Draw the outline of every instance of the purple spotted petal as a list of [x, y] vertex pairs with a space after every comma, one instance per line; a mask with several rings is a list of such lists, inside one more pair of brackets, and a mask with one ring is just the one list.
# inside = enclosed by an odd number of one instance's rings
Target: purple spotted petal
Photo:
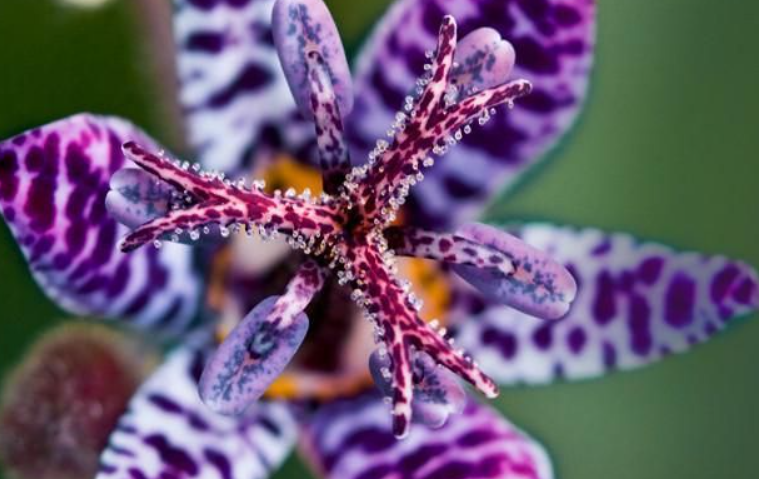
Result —
[[479, 223], [471, 223], [460, 228], [456, 234], [473, 242], [493, 249], [494, 254], [502, 254], [511, 260], [514, 269], [507, 274], [500, 268], [484, 268], [462, 264], [453, 265], [454, 271], [477, 289], [488, 299], [508, 305], [527, 314], [545, 319], [558, 319], [566, 314], [577, 293], [576, 281], [565, 267], [554, 259], [550, 251], [542, 251], [497, 228]]
[[299, 311], [295, 314], [281, 315], [276, 307], [278, 297], [269, 297], [253, 309], [229, 335], [216, 351], [207, 365], [200, 381], [200, 396], [209, 408], [222, 414], [235, 415], [242, 413], [260, 398], [271, 383], [281, 374], [296, 352], [305, 337], [308, 327], [308, 318]]
[[[438, 367], [432, 358], [425, 353], [416, 353], [413, 360], [413, 373], [414, 389], [412, 405], [412, 421], [421, 424], [434, 428], [442, 426], [451, 414], [457, 414], [461, 412], [466, 402], [465, 392], [452, 373], [444, 368]], [[375, 352], [370, 357], [369, 366], [374, 382], [386, 398], [392, 394], [392, 385], [390, 379], [391, 362], [388, 356]]]
[[121, 142], [134, 139], [153, 145], [152, 141], [128, 122], [119, 119], [86, 115], [78, 115], [30, 131], [0, 143], [0, 205], [3, 215], [29, 263], [30, 270], [46, 294], [72, 314], [113, 318], [123, 318], [136, 326], [175, 331], [183, 330], [195, 314], [202, 284], [193, 269], [190, 249], [174, 245], [159, 250], [146, 250], [127, 255], [120, 253], [117, 247], [118, 238], [128, 231], [107, 214], [105, 203], [110, 175], [126, 165], [121, 149]]
[[617, 369], [626, 370], [646, 365], [674, 353], [679, 353], [707, 340], [726, 327], [733, 318], [745, 315], [759, 308], [759, 284], [755, 270], [746, 264], [723, 257], [676, 251], [669, 247], [653, 242], [642, 242], [625, 233], [607, 233], [594, 229], [577, 229], [546, 224], [528, 224], [514, 230], [525, 242], [548, 253], [567, 266], [578, 282], [578, 295], [566, 317], [556, 322], [541, 322], [515, 310], [474, 298], [463, 289], [457, 296], [461, 299], [452, 314], [458, 331], [457, 342], [469, 350], [483, 368], [502, 384], [527, 383], [546, 383], [558, 378], [577, 379], [592, 377]]
[[286, 458], [295, 439], [295, 422], [285, 406], [273, 403], [259, 403], [243, 417], [230, 418], [213, 413], [197, 397], [197, 381], [204, 359], [201, 354], [188, 348], [182, 348], [172, 353], [167, 360], [140, 389], [130, 402], [128, 411], [120, 420], [101, 458], [100, 471], [96, 479], [119, 479], [164, 478], [265, 479]]
[[352, 79], [339, 34], [329, 11], [322, 0], [278, 0], [275, 4], [272, 19], [274, 40], [285, 75], [300, 111], [306, 118], [313, 118], [311, 99], [311, 88], [308, 76], [307, 55], [311, 52], [317, 52], [323, 60], [330, 77], [341, 115], [345, 116], [352, 110], [353, 102]]
[[305, 429], [302, 440], [304, 454], [314, 468], [327, 479], [392, 479], [401, 477], [455, 479], [549, 479], [553, 477], [551, 462], [542, 446], [488, 407], [469, 401], [462, 414], [452, 416], [444, 426], [438, 429], [415, 427], [406, 439], [398, 441], [392, 434], [386, 406], [374, 396], [332, 403], [321, 408]]
[[197, 151], [199, 160], [204, 167], [230, 172], [236, 171], [255, 160], [263, 145], [278, 141], [278, 125], [296, 114], [297, 110], [288, 87], [273, 43], [271, 21], [274, 0], [175, 0], [174, 30], [178, 57], [178, 73], [181, 87], [180, 100], [185, 112], [190, 143]]
[[456, 17], [461, 38], [478, 28], [491, 27], [512, 44], [516, 52], [516, 62], [511, 77], [528, 79], [534, 87], [532, 93], [515, 104], [513, 110], [501, 109], [482, 127], [474, 126], [468, 135], [427, 173], [425, 181], [415, 187], [409, 202], [411, 225], [436, 229], [447, 229], [477, 216], [486, 202], [496, 193], [516, 182], [525, 171], [542, 159], [572, 125], [585, 97], [593, 55], [595, 20], [595, 8], [593, 0], [547, 0], [534, 2], [517, 0], [399, 0], [393, 6], [370, 38], [357, 63], [355, 85], [357, 97], [353, 115], [346, 123], [358, 159], [365, 158], [376, 138], [381, 138], [394, 120], [416, 80], [423, 72], [425, 50], [433, 49], [442, 17], [447, 13]]
[[512, 45], [501, 37], [497, 30], [487, 27], [483, 27], [473, 31], [459, 41], [454, 58], [455, 65], [451, 72], [452, 82], [459, 87], [459, 98], [470, 95], [473, 91], [482, 90], [502, 84], [509, 78], [515, 62], [515, 53]]

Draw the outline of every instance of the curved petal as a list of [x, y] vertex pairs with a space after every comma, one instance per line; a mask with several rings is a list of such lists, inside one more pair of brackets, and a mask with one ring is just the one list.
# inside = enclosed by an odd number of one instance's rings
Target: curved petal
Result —
[[309, 79], [308, 56], [315, 54], [319, 56], [330, 80], [330, 87], [333, 91], [340, 115], [345, 116], [352, 110], [353, 101], [352, 80], [342, 43], [335, 23], [327, 7], [322, 0], [276, 0], [272, 18], [274, 41], [282, 66], [293, 96], [303, 116], [313, 120], [312, 102], [311, 98], [312, 90]]
[[118, 238], [128, 231], [107, 214], [105, 206], [109, 177], [127, 163], [121, 151], [122, 142], [133, 139], [153, 144], [144, 134], [124, 120], [82, 114], [32, 130], [0, 143], [0, 203], [2, 213], [29, 263], [30, 270], [46, 294], [72, 314], [113, 318], [120, 317], [139, 327], [177, 331], [185, 328], [196, 312], [202, 282], [193, 268], [191, 249], [182, 246], [170, 245], [160, 251], [146, 250], [127, 255], [120, 253], [117, 247]]
[[683, 352], [706, 340], [727, 326], [731, 319], [759, 309], [759, 281], [755, 270], [746, 264], [723, 257], [676, 251], [659, 243], [638, 241], [628, 234], [541, 224], [527, 224], [514, 230], [527, 243], [550, 254], [570, 270], [578, 283], [578, 294], [569, 312], [561, 321], [541, 322], [520, 312], [492, 303], [484, 303], [462, 285], [452, 320], [456, 323], [458, 343], [469, 350], [483, 368], [502, 384], [524, 383], [543, 384], [559, 378], [578, 379], [593, 377], [616, 369], [627, 370], [646, 365], [674, 353]]
[[579, 111], [586, 93], [594, 46], [595, 8], [593, 0], [546, 0], [531, 2], [516, 0], [464, 0], [453, 2], [441, 0], [398, 0], [386, 15], [358, 59], [355, 86], [357, 97], [353, 115], [346, 121], [354, 149], [365, 153], [393, 122], [397, 111], [403, 107], [404, 99], [423, 72], [425, 50], [434, 48], [438, 25], [445, 14], [453, 15], [459, 23], [461, 37], [480, 27], [492, 27], [514, 46], [517, 60], [511, 77], [528, 79], [534, 86], [533, 92], [509, 110], [498, 111], [486, 125], [477, 127], [427, 173], [425, 181], [416, 187], [410, 200], [411, 225], [444, 229], [476, 216], [490, 196], [514, 182], [549, 151], [571, 126]]
[[476, 243], [494, 250], [510, 258], [514, 266], [514, 272], [504, 276], [501, 269], [482, 268], [466, 265], [454, 265], [452, 270], [480, 291], [485, 297], [508, 305], [527, 314], [544, 319], [559, 319], [567, 313], [576, 295], [577, 289], [576, 281], [565, 267], [546, 253], [497, 228], [480, 223], [468, 223], [458, 230], [457, 234]]
[[[185, 111], [190, 144], [197, 150], [199, 160], [205, 168], [235, 173], [255, 159], [252, 154], [262, 145], [279, 142], [278, 125], [297, 116], [297, 109], [284, 75], [273, 42], [271, 23], [274, 0], [175, 0], [174, 27], [178, 58], [178, 73], [181, 86], [180, 101]], [[297, 130], [303, 129], [310, 140], [313, 126], [294, 121], [290, 128]]]
[[181, 348], [172, 353], [167, 360], [139, 390], [130, 403], [128, 411], [120, 420], [101, 458], [100, 472], [96, 479], [120, 479], [178, 477], [192, 477], [197, 479], [266, 478], [286, 458], [295, 439], [295, 424], [286, 406], [273, 403], [260, 403], [243, 418], [231, 418], [215, 414], [200, 402], [197, 393], [197, 382], [204, 359], [202, 354], [189, 348]]
[[550, 460], [541, 445], [511, 424], [494, 410], [470, 400], [461, 415], [453, 415], [444, 426], [438, 429], [415, 427], [407, 438], [399, 441], [393, 436], [386, 406], [375, 396], [364, 397], [330, 404], [319, 410], [305, 429], [301, 442], [306, 457], [314, 468], [328, 478], [343, 479], [387, 479], [401, 477], [412, 477], [422, 479], [481, 479], [490, 478], [513, 479], [548, 479], [553, 477]]
[[274, 380], [282, 373], [297, 351], [305, 337], [309, 324], [305, 314], [298, 312], [294, 316], [284, 317], [278, 323], [274, 318], [277, 304], [280, 297], [273, 296], [266, 299], [257, 305], [235, 328], [217, 349], [205, 369], [200, 381], [200, 396], [204, 403], [215, 412], [228, 415], [239, 415], [258, 400]]

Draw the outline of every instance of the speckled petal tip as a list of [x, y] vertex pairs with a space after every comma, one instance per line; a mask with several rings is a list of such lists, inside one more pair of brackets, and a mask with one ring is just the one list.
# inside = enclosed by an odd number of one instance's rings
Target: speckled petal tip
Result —
[[513, 46], [507, 41], [502, 39], [498, 31], [488, 27], [484, 27], [473, 31], [467, 35], [457, 44], [453, 67], [451, 73], [452, 81], [459, 89], [460, 98], [468, 96], [472, 93], [502, 84], [508, 79], [514, 67], [516, 56]]
[[527, 244], [518, 238], [495, 227], [479, 223], [471, 223], [460, 228], [456, 234], [493, 250], [496, 254], [503, 254], [511, 260], [514, 270], [508, 274], [497, 268], [482, 268], [461, 264], [454, 265], [453, 269], [460, 276], [476, 288], [487, 298], [510, 306], [529, 315], [545, 319], [559, 319], [567, 313], [577, 293], [577, 284], [571, 273], [561, 264], [553, 259], [550, 252], [540, 250]]
[[204, 403], [213, 410], [222, 414], [235, 415], [241, 414], [261, 397], [270, 384], [280, 375], [297, 351], [305, 336], [308, 329], [308, 320], [305, 314], [300, 313], [293, 316], [282, 316], [277, 307], [278, 297], [270, 297], [263, 301], [247, 315], [216, 350], [204, 370], [200, 382], [200, 395]]
[[302, 114], [309, 119], [314, 118], [311, 103], [311, 86], [308, 78], [307, 55], [312, 52], [317, 52], [323, 60], [330, 77], [341, 115], [346, 116], [353, 108], [353, 95], [351, 75], [337, 28], [328, 9], [322, 0], [276, 0], [272, 18], [274, 40], [284, 72], [295, 100]]

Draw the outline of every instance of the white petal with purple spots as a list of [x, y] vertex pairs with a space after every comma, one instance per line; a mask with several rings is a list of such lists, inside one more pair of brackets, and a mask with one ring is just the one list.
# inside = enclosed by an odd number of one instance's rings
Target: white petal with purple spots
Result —
[[195, 148], [204, 167], [233, 172], [252, 160], [258, 146], [271, 140], [265, 136], [276, 132], [279, 124], [296, 114], [296, 106], [285, 79], [272, 39], [271, 20], [274, 0], [175, 0], [174, 30], [178, 53], [178, 69], [181, 86], [180, 101], [185, 111], [190, 142]]
[[146, 250], [126, 255], [117, 250], [117, 241], [127, 230], [107, 214], [105, 202], [110, 176], [126, 164], [120, 145], [127, 140], [138, 140], [154, 146], [152, 141], [131, 124], [121, 119], [81, 114], [35, 129], [0, 143], [0, 203], [3, 215], [29, 263], [30, 270], [47, 295], [70, 313], [81, 315], [124, 319], [137, 326], [174, 332], [184, 330], [196, 312], [202, 282], [193, 270], [192, 251], [184, 246], [170, 245], [160, 250]]
[[530, 1], [508, 0], [400, 0], [394, 4], [372, 36], [357, 62], [355, 88], [358, 94], [353, 114], [347, 122], [355, 151], [354, 160], [362, 161], [376, 138], [381, 138], [423, 71], [425, 49], [434, 49], [438, 26], [444, 14], [453, 15], [459, 24], [461, 37], [480, 27], [492, 27], [513, 45], [517, 57], [511, 78], [525, 78], [534, 85], [533, 92], [518, 102], [512, 110], [497, 111], [490, 121], [482, 127], [476, 127], [428, 173], [424, 182], [416, 186], [409, 203], [413, 214], [411, 220], [415, 226], [445, 228], [475, 217], [493, 194], [514, 183], [552, 148], [574, 122], [585, 97], [593, 56], [595, 22], [595, 6], [593, 0], [540, 0]]
[[245, 417], [230, 418], [213, 413], [198, 399], [197, 382], [204, 360], [201, 353], [188, 348], [182, 348], [172, 353], [167, 360], [140, 389], [130, 403], [128, 412], [121, 418], [101, 458], [101, 470], [96, 479], [155, 479], [191, 477], [195, 479], [260, 479], [268, 477], [288, 455], [295, 438], [295, 424], [286, 406], [273, 403], [260, 403], [249, 411]]
[[486, 371], [502, 384], [525, 383], [539, 384], [562, 378], [579, 379], [597, 376], [615, 369], [627, 370], [645, 365], [703, 342], [727, 326], [731, 319], [747, 314], [759, 308], [759, 281], [755, 270], [748, 265], [720, 256], [709, 256], [692, 252], [678, 252], [659, 243], [640, 241], [625, 233], [610, 234], [594, 229], [579, 229], [542, 224], [527, 224], [512, 231], [527, 243], [546, 252], [569, 269], [578, 282], [578, 294], [568, 314], [559, 321], [543, 322], [514, 310], [491, 303], [484, 303], [462, 284], [453, 314], [458, 342], [472, 354]]
[[432, 479], [548, 479], [554, 477], [550, 460], [542, 446], [491, 409], [470, 400], [461, 415], [453, 415], [443, 427], [435, 429], [419, 426], [413, 428], [407, 438], [398, 441], [392, 434], [386, 405], [374, 395], [343, 401], [324, 406], [306, 427], [301, 443], [306, 457], [318, 472], [329, 479], [388, 479], [395, 478]]

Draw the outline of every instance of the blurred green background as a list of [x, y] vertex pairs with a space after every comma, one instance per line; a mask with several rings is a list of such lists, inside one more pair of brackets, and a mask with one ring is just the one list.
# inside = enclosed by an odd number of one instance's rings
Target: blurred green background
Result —
[[[531, 217], [624, 230], [686, 248], [730, 255], [759, 266], [759, 119], [759, 63], [756, 58], [759, 3], [736, 0], [612, 0], [600, 4], [597, 61], [591, 97], [580, 124], [555, 155], [552, 163], [508, 200], [496, 203], [490, 218]], [[497, 404], [514, 421], [542, 440], [553, 455], [558, 477], [565, 479], [752, 478], [758, 475], [757, 434], [759, 430], [759, 321], [754, 317], [693, 352], [636, 372], [615, 375], [602, 380], [530, 389], [505, 390]], [[116, 0], [99, 10], [71, 9], [51, 0], [1, 0], [0, 9], [0, 138], [81, 110], [110, 113], [130, 118], [164, 141], [176, 145], [160, 102], [160, 92], [139, 31], [143, 22], [135, 13], [133, 0]], [[0, 372], [6, 372], [38, 333], [65, 316], [37, 290], [4, 224], [0, 229], [0, 289], [1, 293]], [[342, 31], [353, 50], [390, 0], [328, 0]], [[308, 477], [302, 466], [292, 459], [275, 478]]]

